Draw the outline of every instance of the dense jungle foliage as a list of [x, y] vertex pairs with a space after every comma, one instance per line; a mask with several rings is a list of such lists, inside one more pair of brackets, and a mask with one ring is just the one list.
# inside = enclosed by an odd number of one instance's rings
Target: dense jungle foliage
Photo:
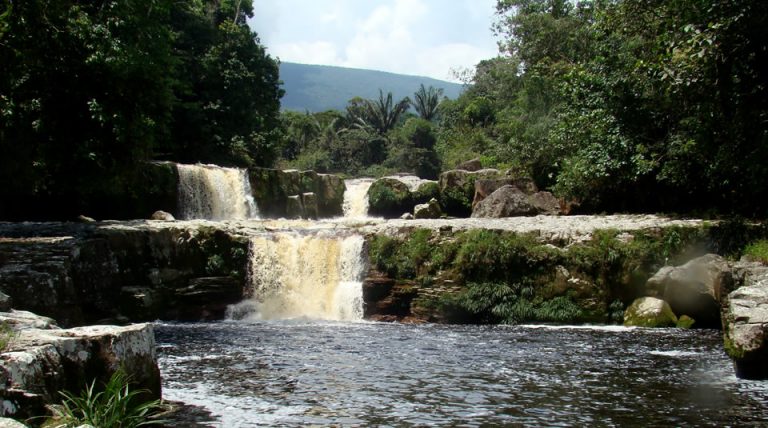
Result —
[[88, 209], [89, 215], [118, 215], [130, 202], [135, 191], [147, 185], [138, 167], [143, 160], [159, 159], [247, 166], [273, 164], [278, 137], [280, 90], [277, 64], [266, 52], [245, 22], [254, 13], [250, 0], [198, 0], [178, 2], [167, 0], [3, 0], [0, 4], [0, 155], [0, 217], [70, 217]]
[[345, 110], [316, 113], [279, 112], [280, 88], [277, 65], [245, 22], [254, 11], [250, 0], [198, 0], [183, 2], [164, 0], [2, 0], [0, 14], [0, 218], [71, 217], [89, 207], [91, 215], [121, 212], [147, 180], [136, 166], [145, 160], [203, 161], [226, 165], [295, 167], [355, 175], [383, 175], [407, 170], [429, 179], [467, 159], [479, 157], [485, 166], [502, 168], [533, 177], [540, 188], [579, 202], [583, 212], [619, 211], [735, 214], [764, 217], [768, 210], [768, 3], [754, 0], [498, 0], [495, 26], [501, 54], [477, 65], [463, 94], [456, 100], [445, 99], [437, 88], [421, 86], [410, 98], [396, 99], [384, 90], [375, 99], [351, 98]]
[[[456, 100], [440, 100], [436, 115], [423, 116], [419, 126], [432, 129], [426, 152], [414, 152], [412, 112], [404, 112], [394, 127], [362, 133], [354, 112], [361, 100], [351, 100], [346, 113], [332, 112], [311, 115], [283, 114], [287, 138], [282, 155], [290, 165], [370, 175], [406, 170], [429, 176], [432, 171], [451, 169], [461, 162], [478, 156], [486, 167], [512, 168], [517, 174], [533, 176], [540, 188], [552, 190], [559, 196], [580, 201], [583, 211], [696, 212], [766, 216], [768, 141], [768, 3], [754, 0], [499, 0], [494, 27], [499, 38], [500, 56], [479, 63], [464, 94]], [[379, 108], [388, 106], [373, 100], [362, 100]]]

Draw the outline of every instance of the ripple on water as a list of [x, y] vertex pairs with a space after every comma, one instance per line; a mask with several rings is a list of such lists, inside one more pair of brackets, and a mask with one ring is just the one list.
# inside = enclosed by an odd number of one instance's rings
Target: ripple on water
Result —
[[264, 323], [159, 324], [156, 329], [165, 397], [208, 409], [218, 419], [217, 426], [396, 425], [526, 425], [530, 426], [631, 425], [761, 426], [768, 417], [768, 384], [735, 379], [717, 332], [673, 330], [653, 331], [647, 329], [453, 326], [314, 322], [308, 319]]

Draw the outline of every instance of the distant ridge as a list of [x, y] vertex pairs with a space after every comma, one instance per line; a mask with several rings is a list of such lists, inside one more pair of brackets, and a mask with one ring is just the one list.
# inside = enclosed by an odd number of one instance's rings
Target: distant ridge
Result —
[[444, 95], [455, 100], [463, 90], [463, 85], [426, 77], [412, 76], [379, 71], [320, 65], [311, 65], [283, 62], [280, 66], [280, 78], [284, 82], [283, 89], [287, 92], [281, 101], [282, 109], [287, 110], [318, 112], [331, 109], [344, 110], [349, 99], [358, 96], [364, 98], [377, 98], [379, 89], [392, 92], [396, 101], [407, 96], [412, 97], [420, 84], [444, 89]]

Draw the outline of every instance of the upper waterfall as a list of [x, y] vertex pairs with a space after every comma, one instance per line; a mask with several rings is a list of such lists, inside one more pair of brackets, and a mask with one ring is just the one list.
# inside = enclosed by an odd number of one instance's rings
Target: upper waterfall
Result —
[[344, 193], [343, 208], [344, 217], [351, 218], [360, 218], [367, 217], [368, 213], [369, 201], [367, 192], [375, 180], [371, 178], [346, 179], [344, 183], [346, 189]]
[[179, 218], [184, 219], [236, 220], [259, 217], [259, 212], [253, 198], [248, 175], [246, 169], [230, 168], [202, 164], [190, 165], [176, 164], [179, 175], [178, 204]]
[[254, 237], [250, 241], [250, 266], [251, 300], [235, 309], [235, 318], [280, 319], [304, 317], [316, 319], [339, 320], [359, 320], [363, 317], [362, 279], [365, 273], [365, 264], [363, 255], [364, 239], [361, 235], [340, 236], [325, 230], [309, 235], [293, 232], [283, 232]]

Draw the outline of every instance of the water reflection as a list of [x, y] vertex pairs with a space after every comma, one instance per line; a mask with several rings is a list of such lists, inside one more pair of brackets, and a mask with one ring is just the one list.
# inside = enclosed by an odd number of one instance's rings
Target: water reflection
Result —
[[436, 425], [621, 426], [632, 425], [761, 426], [768, 417], [768, 384], [735, 379], [717, 332], [671, 330], [453, 326], [356, 323], [318, 323], [300, 320], [264, 323], [160, 324], [156, 329], [166, 397], [206, 408], [219, 419], [213, 426], [231, 427], [329, 425]]

